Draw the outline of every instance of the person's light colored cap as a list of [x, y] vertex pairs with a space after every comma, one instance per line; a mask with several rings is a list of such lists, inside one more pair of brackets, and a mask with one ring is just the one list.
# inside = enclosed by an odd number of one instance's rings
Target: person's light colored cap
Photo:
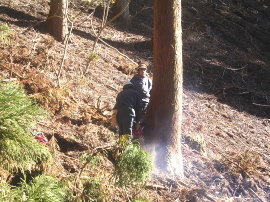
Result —
[[128, 81], [124, 81], [123, 86], [129, 85], [133, 85], [132, 82], [131, 82], [127, 80]]
[[139, 66], [138, 64], [137, 70], [142, 69], [147, 69], [147, 65], [143, 63], [142, 62]]

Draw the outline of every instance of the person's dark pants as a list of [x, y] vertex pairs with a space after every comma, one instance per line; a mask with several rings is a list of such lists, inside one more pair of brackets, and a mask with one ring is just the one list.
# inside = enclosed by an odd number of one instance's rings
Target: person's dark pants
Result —
[[122, 118], [118, 118], [117, 120], [119, 128], [119, 136], [129, 134], [127, 135], [132, 135], [133, 126], [134, 118], [132, 117], [124, 117]]

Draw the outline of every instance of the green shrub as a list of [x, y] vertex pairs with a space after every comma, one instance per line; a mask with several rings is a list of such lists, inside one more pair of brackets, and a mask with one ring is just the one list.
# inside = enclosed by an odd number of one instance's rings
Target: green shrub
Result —
[[[99, 153], [95, 153], [92, 151], [88, 151], [88, 152], [83, 154], [81, 158], [81, 160], [82, 160], [86, 161], [90, 166], [91, 164], [92, 169], [94, 167], [98, 167], [101, 162], [103, 158], [103, 156]], [[105, 151], [104, 152], [105, 154]]]
[[116, 177], [116, 184], [117, 184], [122, 187], [123, 186], [127, 186], [132, 185], [136, 183], [139, 184], [145, 182], [151, 171], [152, 171], [153, 167], [152, 159], [149, 153], [146, 152], [141, 149], [140, 145], [136, 144], [129, 144], [123, 152], [118, 163], [117, 163], [115, 175]]
[[93, 180], [89, 180], [84, 183], [83, 197], [84, 201], [105, 201], [102, 199], [106, 196], [103, 195], [105, 194], [102, 188], [102, 186], [98, 179], [91, 179]]
[[54, 178], [49, 176], [41, 175], [33, 179], [30, 183], [26, 183], [25, 179], [18, 187], [13, 187], [13, 189], [10, 185], [6, 184], [1, 185], [2, 189], [0, 193], [0, 200], [3, 201], [32, 201], [53, 202], [62, 202], [66, 201], [66, 191], [63, 185]]
[[16, 196], [14, 191], [12, 191], [12, 187], [8, 184], [4, 182], [0, 183], [0, 188], [1, 186], [0, 191], [1, 189], [0, 194], [0, 200], [1, 202], [4, 201], [2, 202], [7, 201], [14, 201], [14, 199]]
[[4, 169], [10, 171], [15, 171], [19, 169], [30, 169], [34, 163], [44, 163], [50, 159], [51, 155], [47, 148], [41, 143], [34, 139], [30, 131], [34, 128], [38, 119], [44, 117], [46, 113], [35, 105], [33, 103], [26, 95], [24, 91], [17, 85], [13, 83], [5, 83], [0, 80], [0, 166]]

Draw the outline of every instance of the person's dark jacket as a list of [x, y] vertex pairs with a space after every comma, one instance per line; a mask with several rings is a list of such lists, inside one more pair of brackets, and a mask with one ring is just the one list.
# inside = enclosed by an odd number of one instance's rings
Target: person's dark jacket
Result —
[[124, 86], [122, 91], [118, 94], [116, 99], [116, 103], [113, 109], [117, 109], [118, 110], [117, 117], [123, 119], [133, 117], [137, 121], [141, 120], [142, 112], [142, 106], [143, 108], [141, 97], [139, 93], [134, 89], [132, 85], [127, 85], [125, 86]]
[[149, 102], [150, 98], [150, 93], [152, 89], [152, 83], [151, 79], [150, 79], [146, 76], [140, 76], [139, 74], [135, 74], [131, 80], [130, 80], [133, 85], [134, 85], [134, 89], [135, 89], [140, 93], [142, 100], [142, 101]]

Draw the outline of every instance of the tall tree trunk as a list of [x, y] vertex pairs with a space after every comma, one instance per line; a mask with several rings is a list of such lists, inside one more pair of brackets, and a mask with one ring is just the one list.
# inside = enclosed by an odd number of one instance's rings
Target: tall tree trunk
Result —
[[[120, 13], [120, 12], [124, 12], [119, 16], [118, 21], [119, 21], [126, 25], [126, 26], [130, 26], [131, 22], [129, 10], [129, 4], [130, 0], [116, 0], [114, 4], [113, 5], [113, 11], [114, 15], [116, 15]], [[122, 10], [125, 9], [124, 11]]]
[[155, 158], [157, 165], [175, 175], [183, 176], [183, 162], [181, 148], [181, 134], [182, 112], [182, 82], [183, 78], [182, 61], [182, 39], [181, 16], [181, 0], [154, 0], [154, 64], [153, 87], [146, 117], [146, 125], [145, 134], [146, 142], [148, 149], [152, 146], [154, 154], [159, 158]]
[[58, 41], [63, 41], [68, 33], [67, 17], [68, 1], [69, 0], [51, 0], [50, 7], [49, 15], [46, 23], [48, 32]]

